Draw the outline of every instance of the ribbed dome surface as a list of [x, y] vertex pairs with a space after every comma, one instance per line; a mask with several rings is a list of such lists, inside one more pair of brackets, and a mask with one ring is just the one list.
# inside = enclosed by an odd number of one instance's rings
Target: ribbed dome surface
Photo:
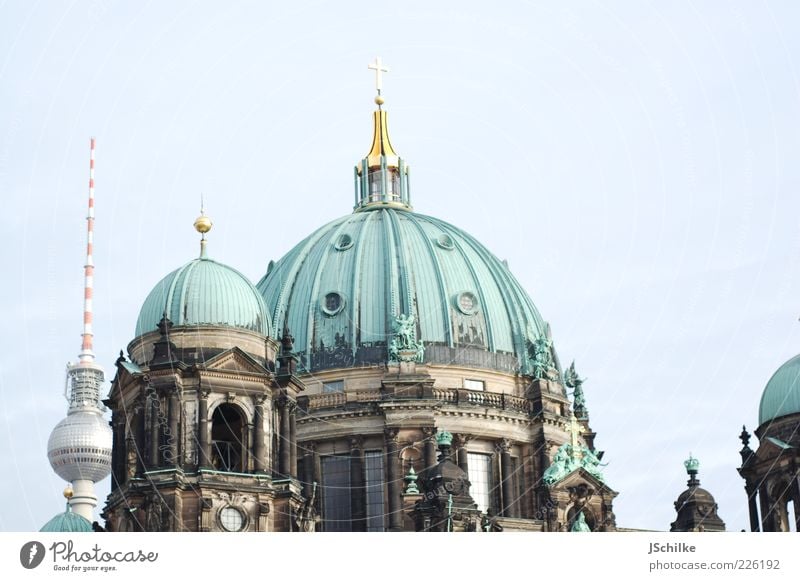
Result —
[[759, 423], [763, 424], [777, 418], [800, 412], [800, 355], [797, 355], [782, 365], [774, 374], [767, 384], [762, 395], [759, 410]]
[[82, 516], [74, 513], [68, 508], [65, 512], [57, 515], [45, 524], [40, 530], [40, 532], [67, 532], [71, 533], [78, 532], [93, 532], [92, 523]]
[[206, 258], [197, 258], [169, 274], [156, 285], [145, 300], [136, 323], [136, 336], [155, 330], [164, 314], [176, 325], [215, 325], [242, 328], [258, 332], [264, 335], [270, 335], [270, 322], [262, 297], [250, 281], [235, 269]]
[[386, 343], [392, 339], [392, 321], [401, 314], [416, 316], [417, 335], [425, 344], [425, 362], [456, 364], [524, 373], [530, 373], [529, 343], [545, 332], [546, 326], [532, 302], [505, 265], [470, 235], [443, 221], [401, 209], [373, 208], [347, 215], [320, 228], [273, 265], [257, 285], [278, 328], [286, 323], [295, 338], [295, 349], [307, 370], [365, 365], [386, 361]]

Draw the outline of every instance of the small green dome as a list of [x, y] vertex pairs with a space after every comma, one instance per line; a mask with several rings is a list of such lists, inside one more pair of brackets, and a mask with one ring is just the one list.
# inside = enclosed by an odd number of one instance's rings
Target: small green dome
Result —
[[800, 412], [800, 355], [797, 355], [782, 365], [774, 374], [768, 382], [763, 392], [759, 408], [759, 423], [762, 425], [777, 418]]
[[82, 516], [74, 513], [70, 510], [68, 505], [66, 511], [55, 516], [40, 529], [40, 532], [93, 532], [92, 523]]
[[306, 371], [374, 365], [387, 360], [387, 345], [393, 337], [393, 320], [401, 315], [414, 316], [417, 338], [423, 342], [425, 363], [451, 364], [529, 374], [532, 368], [531, 343], [548, 330], [533, 302], [506, 266], [471, 235], [441, 220], [401, 208], [366, 206], [317, 230], [273, 265], [257, 285], [266, 302], [275, 325], [287, 326], [295, 338], [295, 351]]
[[270, 332], [270, 321], [263, 299], [255, 287], [244, 275], [232, 268], [205, 257], [199, 257], [167, 275], [151, 291], [143, 304], [137, 321], [135, 335], [139, 336], [157, 330], [159, 321], [165, 316], [176, 326], [195, 325], [216, 325], [247, 329], [268, 336]]

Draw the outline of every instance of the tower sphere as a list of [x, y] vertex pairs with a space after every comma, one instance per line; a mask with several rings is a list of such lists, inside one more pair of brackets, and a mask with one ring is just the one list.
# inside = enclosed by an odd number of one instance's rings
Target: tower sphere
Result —
[[61, 478], [69, 482], [80, 480], [100, 481], [111, 473], [112, 432], [107, 422], [98, 411], [78, 411], [68, 415], [55, 426], [48, 440], [48, 458], [53, 469]]

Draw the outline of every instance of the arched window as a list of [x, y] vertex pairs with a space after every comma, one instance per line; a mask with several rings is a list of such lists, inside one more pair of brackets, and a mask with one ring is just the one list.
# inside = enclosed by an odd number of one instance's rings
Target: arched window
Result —
[[211, 436], [212, 444], [212, 465], [215, 470], [230, 472], [243, 472], [244, 429], [245, 425], [242, 414], [236, 406], [229, 404], [223, 404], [215, 409], [212, 418]]

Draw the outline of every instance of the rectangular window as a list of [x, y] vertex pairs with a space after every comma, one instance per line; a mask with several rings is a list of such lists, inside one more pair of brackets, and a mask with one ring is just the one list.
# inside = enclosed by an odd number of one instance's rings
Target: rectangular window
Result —
[[365, 483], [366, 497], [365, 499], [367, 520], [366, 527], [367, 532], [381, 532], [385, 530], [384, 491], [383, 464], [383, 451], [379, 450], [365, 451]]
[[476, 503], [480, 511], [485, 512], [488, 508], [492, 506], [491, 499], [491, 493], [493, 488], [492, 481], [492, 458], [490, 455], [474, 453], [468, 453], [468, 476], [471, 484], [470, 493], [473, 499]]
[[346, 455], [338, 455], [334, 456], [325, 456], [321, 457], [322, 482], [322, 519], [323, 531], [351, 531], [351, 520], [350, 457]]
[[342, 393], [344, 390], [344, 381], [342, 380], [323, 382], [322, 386], [323, 388], [322, 393]]
[[484, 381], [480, 380], [464, 379], [464, 388], [470, 390], [481, 391], [485, 391], [485, 386]]

